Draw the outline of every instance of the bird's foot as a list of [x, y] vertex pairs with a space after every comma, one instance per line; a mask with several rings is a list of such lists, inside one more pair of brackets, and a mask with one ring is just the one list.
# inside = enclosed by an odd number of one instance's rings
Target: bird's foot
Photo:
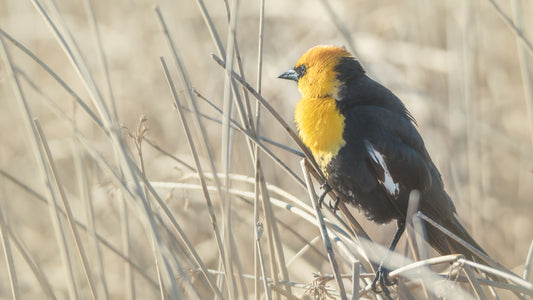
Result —
[[322, 189], [325, 191], [319, 196], [318, 203], [319, 207], [322, 208], [322, 205], [326, 196], [332, 189], [327, 183], [328, 182], [324, 182], [321, 186], [321, 190]]
[[[327, 183], [326, 181], [325, 183], [321, 185], [321, 189], [325, 190], [324, 191], [319, 197], [318, 202], [320, 208], [322, 208], [322, 205], [326, 196], [332, 189]], [[333, 212], [336, 212], [338, 209], [339, 202], [339, 198], [337, 196], [336, 199], [328, 204], [329, 208], [333, 210]]]
[[[374, 292], [378, 293], [383, 292], [388, 295], [389, 293], [388, 288], [386, 287], [395, 285], [397, 283], [397, 279], [395, 279], [391, 281], [388, 279], [389, 271], [385, 266], [384, 268], [383, 264], [380, 264], [380, 265], [373, 280], [371, 287]], [[381, 290], [378, 290], [377, 284], [378, 285], [379, 283]]]
[[334, 201], [329, 203], [329, 207], [334, 211], [332, 212], [336, 212], [338, 209], [338, 207], [340, 200], [337, 196]]

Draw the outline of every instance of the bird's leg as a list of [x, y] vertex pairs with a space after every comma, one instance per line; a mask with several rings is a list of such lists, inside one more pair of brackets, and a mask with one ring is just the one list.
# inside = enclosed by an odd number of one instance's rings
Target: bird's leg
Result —
[[383, 291], [388, 294], [387, 286], [391, 286], [396, 284], [398, 280], [389, 281], [388, 278], [389, 271], [387, 267], [391, 254], [394, 250], [399, 240], [405, 229], [405, 222], [403, 219], [397, 221], [397, 229], [389, 248], [389, 251], [385, 257], [381, 262], [377, 271], [374, 279], [371, 286], [374, 292], [378, 292], [377, 288], [376, 286], [378, 282], [382, 287]]
[[325, 190], [324, 191], [319, 197], [318, 202], [320, 208], [322, 208], [322, 205], [326, 196], [332, 189], [328, 184], [329, 183], [325, 182], [321, 185], [321, 189]]

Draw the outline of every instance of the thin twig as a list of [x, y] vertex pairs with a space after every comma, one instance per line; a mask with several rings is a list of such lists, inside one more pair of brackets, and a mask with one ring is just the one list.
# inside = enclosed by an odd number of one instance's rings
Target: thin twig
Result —
[[180, 164], [187, 168], [188, 170], [196, 172], [197, 171], [194, 167], [167, 151], [163, 149], [150, 139], [146, 137], [144, 139], [148, 144], [161, 153], [165, 156], [169, 157]]
[[2, 249], [5, 257], [10, 287], [12, 299], [16, 300], [20, 299], [20, 289], [17, 277], [16, 269], [13, 257], [10, 238], [8, 233], [9, 231], [8, 225], [6, 221], [4, 213], [6, 212], [5, 207], [1, 201], [0, 203], [0, 242], [2, 245]]
[[[312, 155], [309, 150], [297, 136], [296, 134], [271, 105], [240, 76], [232, 71], [231, 75], [245, 87], [256, 99], [260, 101], [263, 106], [269, 111], [284, 128], [304, 152], [311, 162], [316, 172], [322, 174], [322, 172], [314, 160]], [[225, 68], [226, 64], [222, 61], [216, 55], [212, 54], [212, 58], [220, 65]], [[282, 259], [282, 251], [280, 250], [277, 257], [278, 259]], [[280, 260], [280, 266], [284, 271], [285, 266]], [[277, 248], [282, 245], [276, 244]], [[283, 275], [286, 276], [285, 271]], [[276, 232], [276, 230], [273, 231]]]
[[93, 111], [89, 107], [68, 85], [64, 80], [60, 77], [46, 64], [27, 48], [4, 31], [0, 27], [0, 34], [2, 35], [14, 45], [22, 51], [30, 58], [33, 60], [47, 73], [66, 91], [67, 91], [89, 116], [91, 120], [93, 120], [98, 127], [105, 131], [103, 127], [103, 123]]
[[328, 258], [336, 279], [341, 299], [346, 300], [346, 292], [340, 274], [331, 243], [329, 238], [320, 207], [318, 203], [317, 197], [314, 191], [313, 183], [312, 182], [304, 158], [301, 162], [301, 165], [305, 180], [308, 187], [308, 192], [314, 208], [315, 210], [315, 214], [322, 238], [325, 247], [328, 254]]
[[[99, 234], [97, 233], [97, 238], [99, 242], [125, 262], [131, 266], [144, 279], [154, 287], [157, 287], [157, 283], [148, 275], [142, 267], [138, 265], [134, 262], [127, 256], [122, 253], [107, 240]], [[16, 178], [12, 176], [3, 170], [0, 169], [0, 175], [9, 180], [30, 194], [35, 198], [48, 205], [48, 200], [43, 196]], [[82, 223], [76, 219], [75, 221], [77, 226], [81, 229], [88, 233], [89, 231], [86, 225]], [[62, 208], [58, 206], [57, 208], [62, 217], [66, 217], [66, 214]]]
[[340, 16], [336, 14], [331, 6], [330, 2], [326, 0], [320, 0], [328, 15], [330, 20], [331, 20], [337, 29], [348, 43], [349, 51], [353, 54], [360, 60], [362, 59], [358, 53], [355, 46], [354, 42], [349, 30], [341, 20]]
[[57, 205], [56, 195], [52, 188], [52, 181], [49, 173], [46, 168], [46, 160], [44, 150], [42, 149], [37, 131], [33, 122], [33, 115], [21, 87], [19, 80], [15, 73], [12, 59], [4, 39], [4, 35], [0, 35], [0, 42], [2, 46], [2, 57], [4, 62], [6, 62], [6, 68], [14, 91], [23, 116], [25, 125], [26, 125], [31, 136], [32, 143], [31, 143], [33, 152], [37, 159], [37, 165], [42, 176], [46, 184], [48, 196], [51, 200], [48, 205], [50, 214], [58, 245], [61, 258], [64, 263], [67, 274], [67, 285], [70, 298], [78, 299], [78, 292], [70, 258], [64, 230], [62, 228], [60, 219], [55, 208]]
[[55, 295], [51, 285], [43, 272], [42, 268], [38, 266], [36, 262], [32, 258], [30, 252], [22, 244], [17, 238], [13, 232], [8, 227], [8, 233], [12, 242], [15, 246], [34, 274], [42, 288], [44, 292], [48, 298], [53, 300], [57, 299], [56, 295]]
[[[227, 175], [230, 171], [231, 155], [231, 149], [232, 145], [231, 141], [233, 132], [230, 127], [230, 120], [233, 108], [232, 103], [232, 91], [231, 87], [232, 83], [231, 72], [233, 72], [233, 67], [235, 46], [237, 17], [239, 0], [234, 0], [231, 10], [233, 15], [229, 18], [228, 33], [226, 47], [226, 54], [225, 58], [228, 63], [225, 68], [225, 76], [223, 96], [223, 121], [221, 131], [221, 152], [222, 172]], [[231, 240], [232, 238], [231, 229], [231, 198], [229, 192], [229, 177], [226, 175], [226, 180], [225, 187], [222, 188], [224, 192], [221, 199], [223, 204], [224, 212], [222, 219], [224, 225], [223, 238], [226, 246], [225, 257], [224, 261], [226, 262], [225, 268], [228, 273], [225, 279], [229, 282], [228, 289], [230, 299], [237, 298], [237, 285], [233, 270], [234, 267], [233, 260], [236, 256], [237, 249], [233, 249]]]
[[[69, 31], [56, 5], [52, 2], [49, 6], [56, 18], [56, 22], [52, 21], [38, 0], [31, 0], [35, 7], [49, 26], [77, 72], [99, 113], [105, 129], [109, 131], [110, 142], [114, 149], [116, 157], [120, 164], [120, 170], [124, 175], [125, 179], [130, 181], [134, 184], [132, 192], [132, 198], [138, 206], [140, 212], [147, 222], [151, 238], [153, 238], [157, 246], [154, 250], [154, 254], [160, 257], [162, 261], [168, 261], [162, 250], [162, 242], [158, 233], [155, 222], [149, 208], [147, 200], [144, 196], [137, 176], [134, 171], [135, 167], [125, 146], [118, 125], [118, 120], [114, 119], [101, 95], [99, 90], [85, 61], [84, 60], [72, 35]], [[163, 263], [165, 274], [166, 283], [173, 297], [179, 297], [180, 293], [172, 271], [167, 263]]]
[[94, 265], [96, 270], [95, 271], [98, 277], [99, 284], [98, 286], [104, 299], [109, 299], [109, 295], [105, 274], [105, 271], [100, 246], [98, 242], [96, 224], [94, 213], [93, 200], [90, 191], [90, 186], [86, 167], [83, 161], [81, 148], [78, 143], [72, 146], [74, 153], [74, 162], [77, 175], [79, 190], [80, 188], [81, 197], [85, 205], [86, 217], [88, 224], [90, 240], [89, 240], [92, 251], [96, 259]]
[[[252, 142], [257, 146], [285, 171], [303, 188], [305, 189], [305, 184], [301, 178], [292, 170], [276, 155], [270, 150], [262, 143], [258, 140], [254, 134], [244, 128], [243, 128], [232, 119], [231, 120], [231, 124], [235, 130], [236, 129], [243, 134]], [[217, 107], [210, 101], [197, 92], [195, 91], [199, 98], [205, 101], [218, 112], [222, 114], [222, 110]], [[297, 152], [296, 150], [290, 149], [293, 151], [301, 155], [301, 152]], [[219, 120], [216, 120], [217, 123], [223, 123]], [[199, 115], [204, 116], [203, 113]]]
[[529, 248], [524, 267], [524, 271], [523, 278], [528, 282], [531, 274], [533, 262], [533, 239], [532, 241]]
[[[259, 289], [258, 284], [262, 281], [265, 295], [266, 299], [271, 299], [271, 292], [270, 287], [268, 283], [266, 269], [266, 264], [264, 260], [264, 256], [261, 244], [261, 238], [264, 230], [262, 222], [256, 222], [255, 225], [256, 229], [255, 230], [256, 235], [255, 239], [256, 243], [255, 246], [257, 253], [255, 256], [258, 261], [256, 262], [254, 270], [254, 283], [256, 286], [255, 291], [256, 295], [256, 299], [260, 299]], [[255, 200], [254, 198], [254, 204], [258, 202], [257, 195]], [[260, 272], [263, 279], [263, 281], [259, 276]]]
[[[277, 112], [275, 108], [254, 89], [251, 85], [247, 83], [244, 79], [234, 72], [232, 72], [232, 76], [249, 91], [255, 98], [261, 102], [261, 103], [272, 115], [288, 133], [289, 135], [296, 143], [305, 154], [311, 160], [313, 167], [317, 169], [319, 173], [322, 173], [313, 158], [313, 156], [309, 149], [305, 146], [298, 136], [294, 131], [282, 117]], [[211, 56], [220, 66], [225, 67], [225, 63], [220, 58], [213, 54]]]
[[[187, 123], [184, 117], [174, 84], [171, 79], [165, 60], [161, 57], [161, 62], [174, 100], [175, 106], [179, 114], [180, 120], [186, 134], [190, 150], [195, 162], [197, 171], [200, 179], [209, 214], [211, 219], [211, 223], [217, 244], [220, 256], [222, 258], [224, 267], [228, 266], [229, 262], [225, 262], [226, 257], [222, 239], [211, 199], [208, 191], [207, 190], [207, 186], [196, 147], [192, 139], [192, 136]], [[218, 297], [223, 298], [222, 295], [214, 283], [210, 279], [207, 273], [204, 273], [211, 287]], [[227, 268], [226, 272], [230, 272]], [[199, 256], [198, 259], [200, 261]]]
[[421, 212], [419, 211], [416, 215], [421, 218], [428, 223], [433, 226], [465, 247], [470, 251], [471, 251], [481, 258], [488, 264], [495, 268], [499, 268], [511, 273], [513, 272], [507, 270], [504, 266], [495, 261], [487, 255], [460, 238], [447, 229], [442, 226]]
[[355, 260], [352, 264], [352, 295], [351, 300], [358, 300], [359, 298], [359, 291], [360, 271], [360, 262]]
[[463, 267], [463, 268], [467, 278], [475, 293], [478, 299], [483, 300], [488, 300], [486, 295], [485, 294], [472, 269], [470, 266], [467, 265]]
[[533, 56], [533, 47], [532, 43], [528, 40], [523, 31], [513, 22], [511, 18], [504, 13], [502, 9], [495, 1], [496, 0], [489, 0], [489, 1], [493, 6], [494, 7], [498, 14], [504, 21], [512, 30], [515, 34], [522, 42], [524, 45], [526, 50], [528, 50], [529, 54]]
[[37, 10], [49, 26], [57, 39], [59, 44], [64, 49], [65, 53], [80, 77], [92, 99], [95, 106], [100, 115], [104, 128], [110, 128], [112, 121], [109, 111], [99, 91], [90, 71], [81, 54], [78, 47], [63, 20], [55, 4], [50, 5], [51, 9], [57, 18], [56, 22], [52, 21], [52, 20], [38, 0], [31, 0]]
[[501, 277], [513, 282], [518, 285], [530, 290], [533, 295], [533, 283], [530, 282], [523, 279], [522, 278], [511, 273], [509, 273], [478, 263], [474, 262], [464, 259], [459, 259], [460, 263], [469, 265], [489, 274], [493, 274], [499, 277]]
[[106, 55], [105, 54], [101, 35], [93, 5], [91, 0], [83, 0], [88, 14], [89, 23], [93, 31], [97, 48], [98, 50], [99, 60], [101, 64], [105, 78], [108, 91], [109, 100], [112, 113], [114, 118], [118, 121], [118, 113], [117, 109], [110, 77], [109, 66]]
[[[533, 73], [533, 67], [531, 57], [527, 55], [526, 51], [527, 51], [526, 47], [519, 37], [516, 38], [518, 49], [517, 48], [521, 72], [524, 91], [524, 97], [528, 118], [529, 127], [531, 143], [533, 143]], [[514, 19], [515, 26], [526, 34], [522, 18], [525, 13], [522, 7], [522, 0], [512, 0], [511, 3], [513, 19]]]
[[85, 276], [90, 289], [92, 298], [96, 299], [97, 295], [96, 288], [92, 276], [91, 265], [90, 265], [79, 233], [75, 224], [73, 214], [63, 186], [59, 179], [56, 165], [51, 153], [47, 140], [43, 132], [39, 121], [35, 118], [34, 123], [36, 129], [46, 157], [50, 173], [58, 195], [62, 202], [66, 215], [71, 233], [74, 238], [76, 248], [81, 260]]
[[[122, 190], [119, 190], [119, 210], [120, 214], [119, 214], [121, 230], [121, 237], [122, 247], [124, 250], [124, 256], [131, 259], [132, 253], [132, 235], [130, 221], [130, 208], [126, 198]], [[134, 275], [132, 271], [132, 265], [125, 260], [124, 267], [125, 278], [124, 283], [125, 293], [130, 299], [134, 299], [136, 295], [135, 286], [135, 279]], [[160, 282], [154, 282], [154, 287], [159, 289]]]

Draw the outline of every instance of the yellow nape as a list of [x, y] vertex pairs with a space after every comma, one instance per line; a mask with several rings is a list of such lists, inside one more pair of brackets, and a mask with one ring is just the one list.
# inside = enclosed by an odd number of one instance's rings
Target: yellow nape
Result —
[[309, 147], [322, 169], [325, 169], [332, 157], [336, 155], [341, 148], [346, 144], [342, 136], [344, 128], [344, 117], [339, 111], [333, 98], [327, 97], [325, 98], [303, 98], [297, 104], [295, 110], [295, 118], [296, 124], [300, 137], [305, 145]]

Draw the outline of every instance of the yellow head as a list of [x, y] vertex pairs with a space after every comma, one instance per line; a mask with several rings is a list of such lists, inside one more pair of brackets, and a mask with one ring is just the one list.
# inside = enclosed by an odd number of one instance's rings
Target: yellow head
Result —
[[278, 77], [297, 81], [299, 90], [302, 96], [295, 109], [295, 116], [296, 126], [302, 140], [310, 149], [318, 162], [324, 170], [331, 159], [346, 144], [343, 138], [344, 124], [344, 116], [340, 113], [336, 101], [341, 83], [338, 77], [338, 67], [342, 64], [342, 58], [352, 57], [345, 49], [333, 46], [316, 46], [307, 51], [298, 61], [295, 67], [283, 73]]
[[320, 45], [312, 48], [305, 53], [298, 61], [294, 68], [287, 71], [280, 75], [279, 78], [294, 80], [298, 82], [298, 88], [303, 98], [316, 98], [331, 97], [336, 98], [340, 83], [337, 77], [337, 73], [336, 68], [344, 57], [351, 57], [350, 53], [341, 47]]

